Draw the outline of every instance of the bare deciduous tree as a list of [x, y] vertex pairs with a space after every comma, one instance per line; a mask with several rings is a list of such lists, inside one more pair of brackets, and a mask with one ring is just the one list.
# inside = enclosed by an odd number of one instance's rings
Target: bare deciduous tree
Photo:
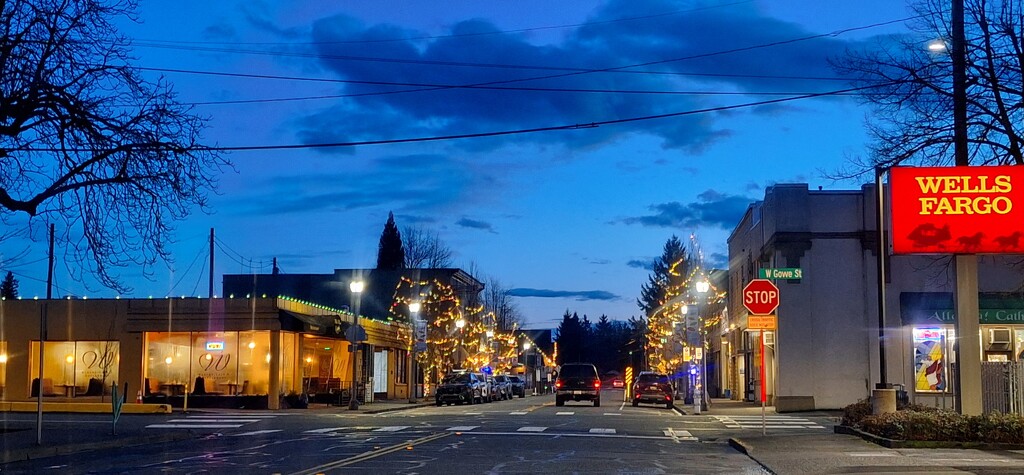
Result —
[[521, 327], [523, 323], [523, 318], [512, 296], [509, 295], [508, 289], [503, 286], [499, 280], [492, 278], [489, 279], [484, 291], [484, 305], [486, 310], [493, 313], [495, 317], [495, 325], [498, 330], [505, 331], [509, 331], [516, 327]]
[[30, 227], [49, 220], [65, 222], [60, 238], [68, 258], [69, 268], [78, 279], [86, 272], [93, 274], [102, 285], [122, 291], [130, 290], [118, 276], [117, 268], [137, 264], [148, 274], [157, 260], [170, 258], [166, 246], [172, 230], [170, 222], [187, 216], [194, 207], [203, 207], [216, 182], [214, 173], [227, 164], [220, 154], [199, 144], [205, 120], [176, 102], [171, 86], [162, 79], [148, 82], [131, 63], [130, 42], [114, 28], [117, 18], [134, 19], [134, 0], [8, 0], [0, 5], [0, 221], [6, 222], [17, 213], [26, 213]]
[[448, 268], [452, 266], [453, 251], [447, 245], [442, 242], [436, 233], [418, 226], [407, 226], [402, 229], [402, 241], [405, 252], [406, 268], [430, 269], [437, 268]]
[[[874, 86], [862, 95], [864, 102], [874, 107], [875, 113], [867, 128], [875, 141], [868, 161], [860, 160], [846, 176], [862, 174], [876, 165], [888, 166], [909, 163], [929, 165], [947, 165], [953, 163], [952, 62], [941, 41], [950, 38], [950, 0], [919, 0], [911, 6], [919, 15], [909, 24], [912, 34], [880, 38], [871, 50], [849, 52], [834, 66], [843, 74], [853, 78], [858, 86]], [[1019, 0], [966, 0], [964, 7], [967, 50], [969, 153], [973, 165], [1003, 164], [1024, 164], [1024, 80], [1024, 7]], [[929, 49], [929, 42], [940, 40]]]

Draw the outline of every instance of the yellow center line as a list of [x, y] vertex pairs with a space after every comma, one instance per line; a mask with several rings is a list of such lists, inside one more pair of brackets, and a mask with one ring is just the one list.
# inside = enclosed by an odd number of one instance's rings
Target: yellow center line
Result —
[[349, 465], [371, 459], [398, 451], [404, 450], [408, 447], [422, 444], [443, 438], [453, 434], [448, 431], [434, 434], [410, 441], [397, 444], [380, 449], [367, 452], [344, 459], [332, 462], [301, 471], [292, 473], [291, 475], [315, 475], [333, 469]]

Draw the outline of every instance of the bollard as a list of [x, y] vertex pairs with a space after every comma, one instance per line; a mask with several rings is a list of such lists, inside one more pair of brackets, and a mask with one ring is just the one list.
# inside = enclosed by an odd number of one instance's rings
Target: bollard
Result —
[[896, 412], [896, 389], [874, 389], [872, 392], [872, 414], [877, 415]]

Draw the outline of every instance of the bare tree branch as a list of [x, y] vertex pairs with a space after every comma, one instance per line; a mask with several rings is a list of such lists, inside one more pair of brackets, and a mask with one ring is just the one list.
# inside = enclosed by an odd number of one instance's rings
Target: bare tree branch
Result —
[[440, 268], [448, 268], [452, 266], [453, 251], [447, 245], [442, 242], [436, 233], [419, 226], [407, 226], [402, 228], [402, 238], [407, 268], [423, 268], [427, 269]]
[[206, 120], [176, 102], [173, 90], [162, 78], [150, 83], [130, 63], [130, 42], [116, 31], [115, 21], [122, 18], [134, 19], [135, 0], [10, 0], [0, 2], [0, 215], [0, 219], [22, 212], [30, 217], [30, 226], [56, 221], [65, 223], [59, 240], [76, 279], [92, 274], [105, 286], [124, 292], [130, 289], [117, 275], [117, 268], [140, 266], [147, 275], [158, 260], [170, 260], [165, 244], [173, 230], [171, 223], [206, 205], [208, 193], [215, 189], [217, 173], [230, 163], [200, 143]]

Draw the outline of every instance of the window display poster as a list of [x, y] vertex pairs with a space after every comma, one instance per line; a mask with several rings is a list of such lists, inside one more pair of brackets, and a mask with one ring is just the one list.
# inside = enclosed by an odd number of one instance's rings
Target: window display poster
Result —
[[913, 333], [915, 376], [915, 390], [920, 391], [930, 391], [941, 392], [946, 390], [947, 384], [945, 373], [945, 333], [943, 329], [937, 328], [914, 328]]

